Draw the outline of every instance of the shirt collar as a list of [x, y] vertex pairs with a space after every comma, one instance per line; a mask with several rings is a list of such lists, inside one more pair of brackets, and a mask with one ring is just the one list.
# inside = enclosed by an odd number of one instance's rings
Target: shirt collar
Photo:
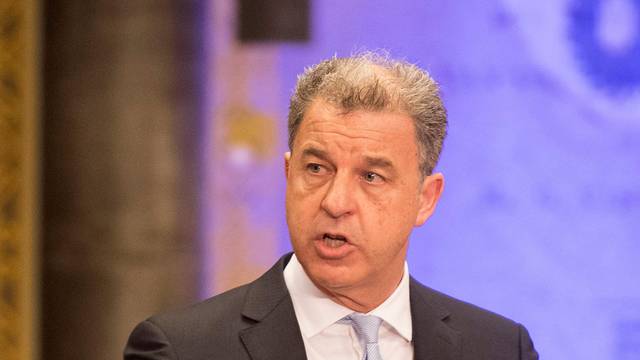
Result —
[[405, 340], [412, 341], [412, 322], [410, 306], [410, 286], [408, 266], [405, 261], [403, 276], [398, 286], [390, 296], [380, 305], [367, 314], [377, 316], [381, 318], [389, 325], [395, 329]]
[[[316, 335], [339, 320], [352, 313], [352, 310], [333, 301], [313, 284], [294, 254], [285, 268], [284, 273], [285, 282], [291, 296], [298, 321], [303, 336], [309, 338]], [[377, 316], [381, 318], [404, 338], [408, 341], [412, 341], [412, 328], [410, 307], [408, 266], [405, 261], [403, 277], [398, 286], [390, 296], [380, 305], [368, 314]]]

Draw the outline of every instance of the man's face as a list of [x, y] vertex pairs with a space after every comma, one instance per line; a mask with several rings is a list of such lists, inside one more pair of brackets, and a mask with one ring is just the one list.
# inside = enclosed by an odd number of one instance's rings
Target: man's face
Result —
[[419, 226], [431, 215], [442, 189], [443, 181], [441, 174], [432, 175], [422, 181], [419, 173], [418, 152], [413, 121], [409, 116], [400, 113], [356, 111], [345, 114], [322, 100], [316, 100], [309, 107], [298, 130], [291, 154], [284, 155], [287, 180], [286, 200], [287, 220], [293, 247], [297, 257], [312, 281], [323, 290], [344, 291], [375, 288], [379, 286], [395, 288], [401, 276], [410, 234], [414, 226]]

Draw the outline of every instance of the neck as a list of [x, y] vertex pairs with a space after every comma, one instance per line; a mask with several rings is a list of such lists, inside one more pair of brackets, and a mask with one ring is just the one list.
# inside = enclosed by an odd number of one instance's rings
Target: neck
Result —
[[316, 285], [322, 292], [329, 296], [331, 300], [356, 312], [363, 313], [368, 313], [383, 303], [396, 289], [399, 285], [404, 275], [404, 263], [399, 271], [389, 271], [390, 275], [388, 275], [383, 283], [388, 285], [380, 285], [381, 282], [346, 288], [329, 289]]

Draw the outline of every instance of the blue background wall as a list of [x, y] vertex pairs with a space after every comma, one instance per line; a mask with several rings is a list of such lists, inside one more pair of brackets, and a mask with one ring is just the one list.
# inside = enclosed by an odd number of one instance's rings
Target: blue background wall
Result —
[[[640, 359], [640, 156], [640, 1], [624, 0], [594, 1], [544, 1], [534, 5], [512, 0], [428, 1], [314, 0], [312, 42], [302, 45], [287, 45], [281, 48], [279, 64], [283, 85], [282, 106], [284, 110], [297, 73], [305, 67], [335, 54], [347, 55], [357, 49], [388, 49], [393, 57], [402, 57], [427, 69], [441, 83], [451, 125], [439, 169], [446, 175], [447, 185], [436, 215], [413, 235], [409, 258], [410, 272], [425, 284], [515, 319], [527, 326], [543, 359]], [[279, 216], [283, 251], [289, 248], [285, 223]]]

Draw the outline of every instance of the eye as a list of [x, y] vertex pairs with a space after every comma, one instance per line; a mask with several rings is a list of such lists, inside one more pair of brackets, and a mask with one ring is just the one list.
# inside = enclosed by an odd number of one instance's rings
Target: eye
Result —
[[363, 176], [363, 178], [366, 182], [374, 184], [382, 182], [384, 179], [379, 174], [372, 172], [365, 172]]
[[322, 170], [322, 166], [318, 164], [312, 163], [306, 165], [306, 167], [309, 172], [316, 174], [320, 173]]

